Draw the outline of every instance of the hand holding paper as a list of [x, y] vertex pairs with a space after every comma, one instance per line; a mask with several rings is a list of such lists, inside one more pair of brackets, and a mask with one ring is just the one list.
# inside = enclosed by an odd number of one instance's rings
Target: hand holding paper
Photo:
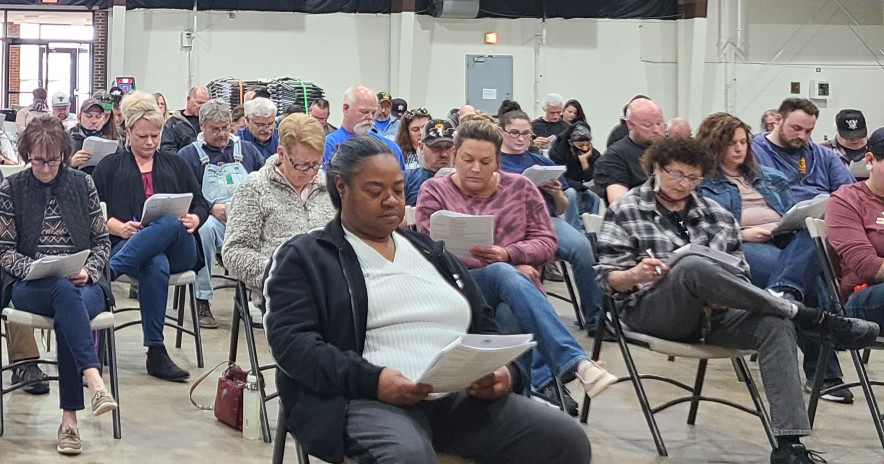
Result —
[[471, 250], [475, 247], [489, 247], [493, 246], [494, 224], [494, 219], [492, 215], [476, 216], [444, 210], [433, 212], [430, 218], [430, 236], [433, 240], [444, 241], [446, 249], [454, 255], [462, 258], [471, 256]]
[[453, 392], [469, 387], [479, 380], [483, 380], [483, 390], [489, 380], [482, 378], [497, 370], [536, 345], [531, 334], [509, 335], [488, 335], [468, 334], [457, 338], [437, 356], [415, 382], [431, 385], [433, 392]]
[[556, 180], [566, 172], [566, 167], [557, 165], [551, 166], [545, 166], [535, 165], [523, 170], [522, 175], [526, 177], [534, 183], [535, 185], [540, 186]]

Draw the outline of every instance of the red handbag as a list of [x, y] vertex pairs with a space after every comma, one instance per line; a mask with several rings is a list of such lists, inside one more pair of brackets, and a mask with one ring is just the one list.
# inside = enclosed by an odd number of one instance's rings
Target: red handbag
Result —
[[[246, 387], [247, 372], [242, 370], [237, 364], [224, 360], [194, 382], [190, 389], [190, 401], [196, 407], [202, 410], [213, 410], [216, 418], [223, 423], [238, 430], [242, 431], [243, 419], [243, 393]], [[229, 365], [218, 380], [217, 389], [213, 406], [205, 406], [196, 403], [193, 398], [193, 390], [217, 368], [225, 364]]]

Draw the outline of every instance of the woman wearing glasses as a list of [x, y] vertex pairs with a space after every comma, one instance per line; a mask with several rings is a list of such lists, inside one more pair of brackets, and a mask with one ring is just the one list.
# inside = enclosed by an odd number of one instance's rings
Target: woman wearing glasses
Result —
[[[694, 190], [715, 168], [715, 158], [703, 144], [691, 139], [677, 137], [661, 139], [650, 146], [640, 161], [649, 179], [620, 198], [616, 208], [608, 210], [599, 238], [599, 281], [607, 292], [624, 304], [620, 315], [633, 330], [661, 338], [682, 342], [700, 342], [732, 348], [757, 350], [759, 367], [770, 408], [771, 423], [780, 445], [771, 455], [771, 463], [810, 462], [799, 438], [810, 433], [810, 426], [803, 399], [797, 360], [795, 326], [853, 349], [872, 344], [878, 332], [877, 324], [841, 317], [776, 296], [750, 283], [748, 266], [744, 258], [739, 228], [731, 213], [714, 201], [696, 194]], [[703, 245], [736, 258], [740, 264], [727, 268], [714, 259], [703, 256], [684, 256], [670, 268], [666, 263], [676, 249], [689, 244]]]
[[[190, 374], [176, 365], [170, 358], [164, 346], [163, 332], [170, 275], [188, 270], [198, 271], [204, 264], [194, 234], [208, 218], [208, 206], [202, 195], [199, 183], [183, 157], [158, 150], [164, 119], [152, 95], [136, 91], [125, 98], [121, 107], [126, 124], [127, 138], [127, 151], [105, 157], [96, 167], [93, 174], [99, 196], [107, 204], [108, 226], [112, 245], [110, 265], [112, 279], [124, 274], [139, 280], [138, 298], [142, 316], [143, 344], [148, 347], [146, 368], [149, 374], [164, 380], [180, 382], [188, 378]], [[178, 218], [169, 216], [155, 220], [145, 227], [140, 221], [145, 200], [158, 193], [184, 194], [190, 192], [193, 196], [188, 213]]]
[[405, 160], [405, 169], [415, 169], [421, 167], [421, 160], [418, 154], [418, 148], [422, 130], [424, 126], [432, 117], [426, 108], [421, 107], [409, 110], [404, 113], [395, 138], [395, 142], [402, 150]]
[[[110, 250], [107, 227], [102, 215], [94, 183], [90, 177], [69, 167], [71, 141], [59, 120], [50, 113], [32, 120], [19, 139], [19, 152], [23, 160], [31, 163], [31, 168], [11, 176], [0, 184], [0, 263], [3, 271], [3, 306], [11, 299], [17, 309], [54, 318], [57, 342], [60, 401], [63, 414], [58, 433], [57, 452], [64, 454], [80, 454], [81, 446], [77, 423], [77, 411], [84, 409], [82, 382], [86, 381], [91, 397], [91, 409], [94, 416], [116, 409], [117, 404], [107, 391], [101, 377], [89, 322], [107, 307], [105, 295], [111, 291], [104, 272]], [[53, 277], [24, 281], [34, 260], [47, 255], [67, 255], [86, 250], [90, 251], [82, 270], [67, 277]]]
[[227, 218], [227, 229], [222, 250], [223, 261], [231, 274], [251, 288], [262, 289], [265, 269], [275, 249], [291, 237], [325, 225], [334, 217], [335, 213], [320, 172], [325, 144], [325, 130], [320, 122], [306, 114], [292, 114], [283, 119], [279, 127], [279, 144], [276, 154], [268, 158], [263, 168], [247, 177], [236, 190]]

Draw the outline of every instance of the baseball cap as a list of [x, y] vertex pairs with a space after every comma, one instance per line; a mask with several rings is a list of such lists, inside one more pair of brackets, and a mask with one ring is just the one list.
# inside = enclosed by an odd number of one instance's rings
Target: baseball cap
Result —
[[378, 103], [381, 103], [385, 101], [391, 103], [392, 105], [392, 96], [387, 92], [378, 92], [377, 97]]
[[836, 127], [839, 135], [845, 139], [859, 139], [867, 136], [867, 128], [866, 121], [863, 114], [860, 110], [852, 109], [845, 109], [838, 112], [836, 116]]
[[80, 113], [84, 112], [88, 110], [94, 106], [99, 106], [97, 107], [101, 108], [103, 112], [104, 110], [103, 104], [98, 100], [94, 98], [89, 98], [83, 102], [80, 108]]
[[449, 120], [442, 119], [432, 119], [423, 127], [421, 139], [425, 145], [432, 146], [442, 141], [453, 142], [453, 138], [455, 134], [455, 129]]
[[67, 94], [62, 92], [58, 92], [52, 95], [51, 105], [54, 107], [70, 106], [70, 99]]
[[867, 146], [868, 151], [872, 153], [877, 156], [884, 156], [884, 126], [874, 131], [869, 138]]
[[392, 107], [391, 112], [394, 117], [399, 118], [408, 110], [407, 103], [404, 99], [398, 98], [392, 99]]

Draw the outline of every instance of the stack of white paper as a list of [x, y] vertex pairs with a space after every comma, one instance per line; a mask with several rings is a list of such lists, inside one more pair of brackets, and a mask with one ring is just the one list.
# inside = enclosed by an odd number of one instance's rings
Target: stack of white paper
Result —
[[773, 234], [805, 229], [806, 228], [805, 221], [806, 217], [811, 217], [815, 219], [822, 219], [824, 215], [827, 201], [830, 195], [828, 194], [820, 194], [813, 198], [796, 203], [793, 207], [789, 209], [783, 217], [781, 221], [772, 231]]
[[553, 166], [547, 166], [535, 165], [523, 170], [522, 175], [526, 177], [536, 185], [539, 186], [555, 180], [562, 176], [566, 171], [566, 167], [557, 165]]
[[433, 212], [430, 218], [430, 236], [433, 240], [444, 241], [446, 250], [459, 257], [470, 257], [470, 249], [477, 246], [488, 247], [493, 245], [494, 231], [494, 218], [490, 215], [477, 216], [444, 210]]
[[739, 258], [725, 252], [713, 249], [707, 246], [691, 243], [675, 250], [666, 261], [667, 266], [672, 267], [683, 257], [692, 255], [705, 257], [710, 259], [721, 265], [724, 269], [733, 274], [737, 275], [742, 274], [741, 261]]
[[509, 335], [486, 335], [468, 334], [457, 338], [437, 355], [415, 382], [431, 385], [435, 393], [461, 391], [480, 378], [497, 370], [536, 345], [531, 334]]
[[79, 166], [79, 170], [90, 166], [95, 166], [105, 157], [116, 152], [119, 147], [119, 145], [117, 141], [102, 138], [94, 136], [89, 136], [84, 141], [82, 150], [87, 152], [90, 154], [90, 158], [83, 165]]
[[66, 277], [77, 273], [83, 268], [91, 250], [84, 250], [71, 255], [46, 256], [32, 262], [27, 275], [23, 280], [27, 281], [40, 279], [50, 277]]
[[186, 193], [184, 194], [154, 194], [145, 202], [140, 222], [144, 227], [151, 222], [166, 216], [181, 217], [188, 213], [192, 201], [193, 193]]
[[442, 177], [456, 172], [456, 169], [452, 167], [443, 167], [445, 168], [441, 168], [435, 173], [434, 177]]

